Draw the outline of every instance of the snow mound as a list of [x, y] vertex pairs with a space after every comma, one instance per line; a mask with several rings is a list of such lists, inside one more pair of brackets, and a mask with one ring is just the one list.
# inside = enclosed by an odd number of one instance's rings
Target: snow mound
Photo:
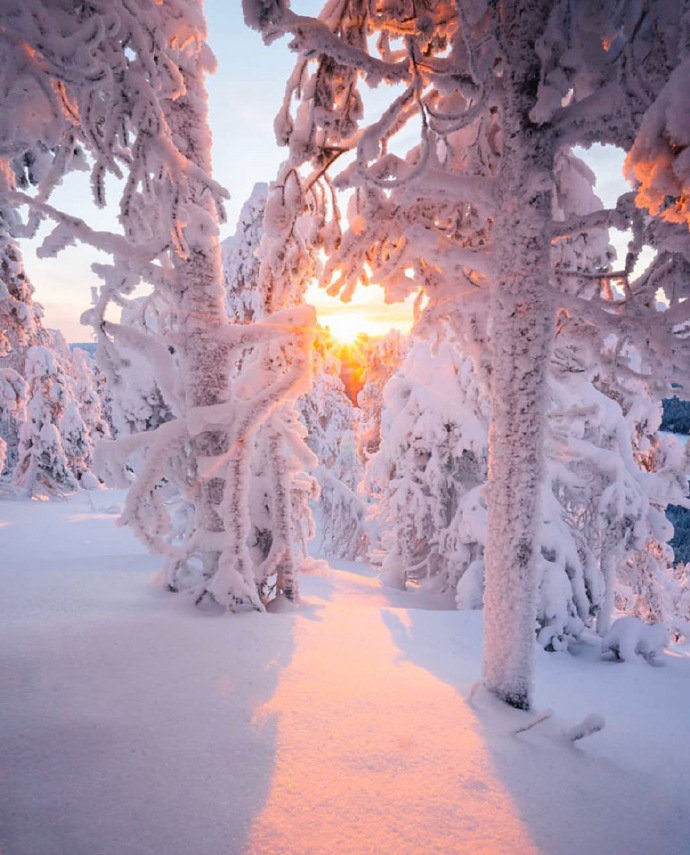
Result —
[[602, 657], [611, 659], [611, 653], [617, 661], [629, 661], [634, 660], [636, 655], [640, 655], [651, 663], [657, 656], [663, 652], [668, 643], [668, 633], [666, 627], [662, 624], [645, 625], [637, 617], [627, 616], [616, 620], [603, 638], [601, 647]]

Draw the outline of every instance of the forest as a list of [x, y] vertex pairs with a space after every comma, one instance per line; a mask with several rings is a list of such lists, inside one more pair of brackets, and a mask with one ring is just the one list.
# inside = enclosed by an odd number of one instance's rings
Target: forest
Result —
[[[4, 0], [0, 5], [0, 547], [5, 558], [2, 657], [8, 688], [0, 743], [10, 771], [0, 782], [0, 852], [11, 854], [473, 852], [687, 853], [690, 674], [690, 12], [689, 0], [242, 0], [243, 37], [261, 36], [264, 52], [289, 49], [294, 63], [273, 128], [283, 163], [255, 184], [229, 237], [223, 238], [229, 192], [214, 172], [208, 80], [217, 70], [202, 0]], [[47, 326], [23, 256], [36, 243], [39, 262], [84, 246], [94, 253], [82, 344]], [[348, 303], [359, 288], [381, 288], [386, 304], [413, 302], [412, 330], [340, 340], [307, 301], [314, 286]], [[588, 151], [613, 146], [624, 156], [623, 193], [603, 202]], [[66, 205], [62, 188], [88, 183], [92, 207]], [[643, 786], [652, 794], [632, 819]]]

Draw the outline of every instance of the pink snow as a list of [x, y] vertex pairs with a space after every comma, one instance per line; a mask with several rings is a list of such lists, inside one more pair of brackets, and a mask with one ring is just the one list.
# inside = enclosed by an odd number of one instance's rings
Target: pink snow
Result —
[[[16, 855], [178, 855], [344, 853], [598, 853], [680, 853], [690, 850], [689, 748], [690, 649], [677, 646], [659, 657], [665, 667], [601, 661], [594, 639], [578, 647], [579, 655], [537, 653], [537, 716], [550, 708], [552, 717], [517, 735], [533, 716], [505, 708], [474, 688], [481, 669], [481, 613], [411, 608], [411, 595], [384, 588], [371, 569], [362, 564], [318, 565], [302, 581], [303, 603], [264, 614], [211, 617], [161, 590], [156, 559], [144, 555], [130, 531], [114, 528], [116, 491], [96, 491], [61, 502], [3, 501], [0, 505], [0, 573], [3, 595], [0, 607], [0, 849]], [[605, 718], [605, 729], [572, 745], [567, 735], [590, 715]]]

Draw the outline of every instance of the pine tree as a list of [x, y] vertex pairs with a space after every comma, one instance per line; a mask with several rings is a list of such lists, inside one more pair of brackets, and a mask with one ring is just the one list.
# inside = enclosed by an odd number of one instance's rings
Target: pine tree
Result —
[[315, 473], [319, 483], [320, 493], [317, 506], [318, 510], [320, 540], [317, 546], [318, 552], [329, 558], [359, 560], [366, 556], [369, 539], [366, 505], [358, 490], [362, 475], [362, 467], [356, 452], [356, 410], [346, 394], [340, 375], [341, 369], [340, 361], [334, 354], [332, 337], [325, 331], [316, 337], [312, 354], [313, 386], [297, 403], [298, 410], [307, 430], [306, 442], [319, 461]]
[[[104, 411], [104, 406], [99, 393], [99, 379], [95, 362], [86, 351], [79, 347], [74, 347], [71, 352], [71, 383], [74, 397], [79, 403], [79, 411], [93, 442], [110, 437], [110, 429]], [[93, 457], [90, 451], [89, 460]]]
[[48, 337], [41, 323], [42, 307], [33, 301], [33, 288], [24, 270], [21, 254], [18, 246], [9, 233], [9, 228], [15, 221], [12, 210], [7, 206], [0, 209], [0, 374], [5, 392], [0, 399], [0, 435], [5, 445], [4, 467], [10, 474], [17, 462], [19, 438], [19, 428], [25, 415], [25, 388], [22, 379], [25, 374], [26, 355], [30, 347], [48, 342]]
[[14, 483], [30, 496], [58, 494], [75, 489], [77, 485], [63, 443], [60, 428], [67, 407], [70, 402], [64, 373], [51, 351], [46, 346], [36, 345], [27, 350], [25, 370], [28, 387], [27, 419], [20, 428], [18, 458], [13, 475]]
[[0, 473], [4, 477], [10, 477], [18, 459], [19, 435], [20, 427], [26, 420], [27, 385], [25, 380], [18, 372], [11, 368], [1, 368], [0, 373], [0, 438], [3, 444], [3, 468]]
[[258, 254], [263, 228], [263, 222], [268, 192], [268, 185], [261, 183], [257, 183], [241, 209], [235, 234], [223, 241], [221, 248], [223, 261], [224, 283], [227, 296], [228, 315], [234, 320], [244, 322], [255, 320], [263, 316], [266, 311], [266, 298], [259, 287], [260, 260]]
[[399, 367], [403, 359], [409, 343], [406, 337], [396, 330], [392, 330], [381, 339], [363, 339], [358, 346], [358, 358], [364, 367], [360, 379], [362, 387], [357, 396], [359, 412], [357, 428], [357, 442], [359, 459], [364, 462], [379, 449], [380, 441], [380, 424], [382, 408], [383, 390], [390, 377]]

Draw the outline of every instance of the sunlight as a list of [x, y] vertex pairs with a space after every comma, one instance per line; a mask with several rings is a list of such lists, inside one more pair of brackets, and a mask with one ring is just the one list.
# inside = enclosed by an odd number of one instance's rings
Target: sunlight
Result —
[[356, 288], [350, 301], [346, 303], [339, 298], [330, 296], [314, 282], [305, 293], [305, 300], [316, 308], [318, 322], [324, 327], [328, 327], [331, 333], [339, 342], [350, 344], [355, 342], [358, 336], [362, 334], [373, 338], [385, 336], [392, 328], [407, 334], [413, 325], [413, 306], [415, 295], [411, 295], [403, 302], [386, 304], [382, 287], [376, 285], [360, 286]]
[[369, 335], [373, 335], [378, 334], [371, 331], [371, 323], [367, 317], [363, 312], [357, 310], [350, 313], [328, 315], [322, 319], [323, 324], [328, 328], [332, 336], [340, 342], [348, 344], [354, 343], [358, 337], [365, 332]]
[[496, 768], [472, 710], [458, 691], [403, 655], [387, 625], [398, 622], [403, 632], [411, 632], [411, 620], [405, 610], [385, 608], [389, 604], [373, 581], [351, 576], [350, 588], [329, 600], [316, 599], [307, 604], [315, 612], [298, 614], [294, 624], [295, 650], [271, 700], [255, 711], [254, 727], [276, 727], [276, 750], [273, 777], [264, 807], [253, 823], [247, 850], [252, 855], [282, 855], [289, 852], [318, 855], [402, 852], [536, 853], [528, 828]]

